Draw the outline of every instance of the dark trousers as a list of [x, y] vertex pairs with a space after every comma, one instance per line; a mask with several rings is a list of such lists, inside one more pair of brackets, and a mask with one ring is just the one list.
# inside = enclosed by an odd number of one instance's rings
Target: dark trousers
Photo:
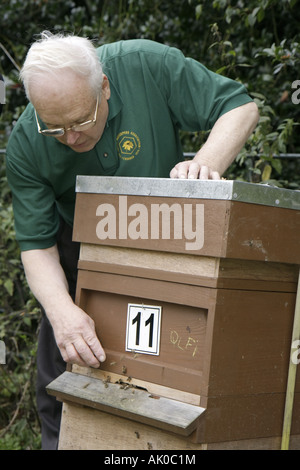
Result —
[[[66, 368], [66, 364], [63, 359], [57, 346], [52, 328], [45, 314], [43, 313], [38, 341], [37, 362], [37, 403], [42, 429], [42, 450], [56, 450], [58, 445], [59, 431], [60, 427], [62, 404], [46, 392], [45, 387], [52, 381], [64, 372]], [[75, 297], [77, 275], [77, 265], [79, 254], [79, 243], [72, 242], [72, 228], [62, 221], [58, 235], [57, 243], [60, 256], [60, 260], [68, 281], [70, 294], [74, 301]]]

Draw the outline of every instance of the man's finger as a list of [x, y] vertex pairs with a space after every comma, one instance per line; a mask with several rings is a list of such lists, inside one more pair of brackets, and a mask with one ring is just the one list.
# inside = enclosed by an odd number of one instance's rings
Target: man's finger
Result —
[[[86, 342], [82, 337], [77, 339], [73, 342], [73, 345], [81, 361], [83, 361], [86, 366], [97, 368], [100, 366], [100, 362]], [[73, 360], [77, 359], [74, 355]]]
[[84, 338], [86, 342], [95, 356], [99, 361], [99, 362], [103, 362], [106, 360], [106, 356], [103, 348], [102, 347], [100, 342], [95, 334], [93, 337], [89, 338]]
[[206, 166], [201, 166], [199, 177], [200, 180], [208, 180], [209, 178], [209, 168]]
[[67, 346], [60, 349], [63, 358], [65, 362], [73, 364], [76, 364], [80, 366], [86, 366], [86, 364], [84, 360], [82, 360], [75, 347], [71, 342]]
[[170, 178], [177, 179], [181, 178], [185, 178], [187, 177], [188, 167], [188, 163], [186, 162], [181, 162], [177, 164], [176, 164], [170, 172]]
[[198, 179], [200, 171], [200, 166], [198, 162], [192, 161], [189, 166], [187, 175], [188, 179]]
[[220, 174], [216, 171], [211, 171], [211, 179], [216, 180], [220, 180], [221, 178], [220, 179]]

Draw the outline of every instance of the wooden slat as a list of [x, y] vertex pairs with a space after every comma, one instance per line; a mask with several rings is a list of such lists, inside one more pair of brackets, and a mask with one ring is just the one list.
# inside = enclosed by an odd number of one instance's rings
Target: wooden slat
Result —
[[172, 253], [126, 248], [115, 247], [81, 243], [80, 258], [77, 267], [81, 270], [112, 273], [167, 281], [213, 288], [220, 288], [290, 292], [296, 292], [299, 269], [298, 265], [260, 261], [217, 258], [177, 253]]
[[55, 396], [59, 399], [69, 401], [88, 406], [103, 411], [156, 427], [164, 430], [171, 431], [183, 436], [188, 436], [196, 429], [199, 417], [206, 410], [200, 407], [162, 397], [151, 395], [146, 391], [130, 387], [124, 389], [121, 385], [106, 383], [101, 380], [96, 379], [69, 372], [65, 372], [46, 387], [48, 393]]
[[151, 250], [143, 250], [130, 248], [81, 243], [80, 254], [80, 258], [78, 264], [78, 268], [83, 270], [107, 272], [148, 278], [165, 280], [173, 282], [185, 283], [210, 287], [216, 287], [219, 268], [219, 258], [203, 257], [179, 253], [170, 253]]
[[[200, 406], [200, 395], [195, 394], [168, 387], [162, 386], [158, 384], [133, 377], [128, 377], [128, 374], [118, 374], [98, 368], [85, 367], [74, 364], [69, 364], [69, 371], [79, 374], [94, 378], [115, 384], [120, 383], [131, 385], [137, 388], [146, 390], [150, 394], [159, 395], [171, 399], [180, 401], [191, 404], [196, 406]], [[105, 368], [104, 363], [101, 367]]]
[[183, 275], [187, 274], [202, 277], [217, 277], [219, 266], [219, 259], [210, 257], [200, 257], [196, 255], [192, 255], [179, 253], [170, 253], [158, 251], [153, 251], [136, 249], [106, 246], [91, 244], [81, 243], [80, 252], [80, 260], [102, 263], [108, 263], [114, 265], [165, 271], [175, 273], [179, 273]]

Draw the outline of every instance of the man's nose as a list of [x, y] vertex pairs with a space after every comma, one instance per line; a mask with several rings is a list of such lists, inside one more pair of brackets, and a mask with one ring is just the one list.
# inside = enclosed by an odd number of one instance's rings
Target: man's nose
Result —
[[70, 145], [75, 145], [80, 135], [80, 133], [72, 130], [67, 130], [65, 135], [66, 135], [67, 144]]

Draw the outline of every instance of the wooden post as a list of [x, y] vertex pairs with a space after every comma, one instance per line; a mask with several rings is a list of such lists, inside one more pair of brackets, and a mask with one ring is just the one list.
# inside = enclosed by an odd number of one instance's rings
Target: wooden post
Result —
[[295, 343], [297, 348], [300, 344], [300, 271], [299, 273], [298, 286], [297, 290], [295, 311], [292, 336], [290, 357], [288, 378], [287, 385], [285, 407], [284, 419], [283, 428], [281, 450], [288, 450], [289, 448], [290, 435], [292, 422], [293, 409], [295, 392], [296, 379], [297, 367], [298, 363], [293, 356], [295, 351]]

